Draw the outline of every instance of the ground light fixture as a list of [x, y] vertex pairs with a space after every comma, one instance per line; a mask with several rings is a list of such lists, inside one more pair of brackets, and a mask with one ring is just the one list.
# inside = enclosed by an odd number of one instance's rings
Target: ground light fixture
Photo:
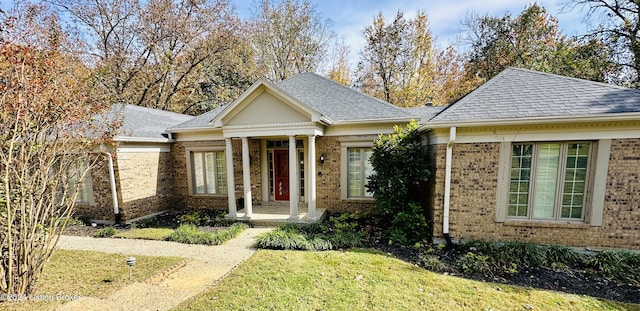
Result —
[[132, 275], [132, 268], [133, 266], [136, 262], [136, 258], [134, 257], [128, 257], [126, 261], [126, 263], [129, 267], [129, 281], [131, 281]]

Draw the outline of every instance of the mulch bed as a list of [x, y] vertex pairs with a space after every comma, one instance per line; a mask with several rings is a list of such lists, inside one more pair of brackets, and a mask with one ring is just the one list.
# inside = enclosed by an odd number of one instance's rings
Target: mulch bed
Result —
[[[466, 275], [456, 268], [455, 262], [467, 252], [458, 247], [451, 249], [434, 253], [447, 268], [440, 273], [487, 282], [492, 282], [502, 284], [507, 284], [539, 289], [557, 291], [594, 297], [622, 302], [640, 304], [640, 286], [633, 285], [605, 279], [589, 271], [577, 269], [554, 270], [546, 268], [522, 269], [516, 273], [510, 274], [505, 273], [501, 275]], [[376, 243], [374, 248], [407, 262], [418, 265], [419, 252], [413, 248], [381, 243]]]

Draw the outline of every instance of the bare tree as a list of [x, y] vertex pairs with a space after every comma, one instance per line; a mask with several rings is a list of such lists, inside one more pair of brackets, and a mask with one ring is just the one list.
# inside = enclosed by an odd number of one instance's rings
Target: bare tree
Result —
[[[251, 64], [251, 59], [240, 59], [235, 57], [247, 49], [242, 37], [243, 29], [228, 0], [197, 0], [193, 1], [153, 0], [142, 2], [135, 0], [109, 1], [100, 0], [47, 0], [64, 12], [70, 14], [76, 26], [76, 32], [84, 41], [83, 53], [89, 59], [88, 63], [95, 68], [100, 86], [111, 94], [114, 102], [123, 102], [177, 112], [192, 112], [191, 107], [219, 100], [219, 90], [213, 88], [207, 78], [219, 71], [226, 71], [230, 64]], [[239, 71], [240, 77], [229, 75], [223, 77], [252, 81], [253, 77], [244, 77], [243, 72]], [[224, 86], [235, 86], [237, 81], [232, 81]]]
[[615, 64], [623, 67], [623, 69], [613, 82], [620, 84], [625, 84], [640, 89], [640, 2], [629, 0], [572, 0], [565, 8], [570, 10], [576, 7], [587, 7], [588, 11], [587, 16], [593, 24], [588, 36], [596, 38], [606, 43], [612, 51], [611, 60]]
[[58, 240], [59, 236], [74, 208], [79, 187], [89, 171], [101, 158], [92, 153], [99, 144], [108, 143], [114, 126], [104, 118], [104, 122], [91, 121], [93, 116], [103, 113], [107, 107], [99, 98], [92, 96], [90, 73], [78, 60], [62, 52], [65, 42], [65, 37], [54, 15], [49, 15], [38, 6], [26, 6], [22, 14], [4, 16], [1, 20], [3, 40], [0, 44], [0, 238], [2, 246], [0, 260], [0, 292], [18, 295], [27, 295], [32, 293], [45, 264]]
[[329, 20], [322, 20], [317, 13], [313, 5], [307, 0], [284, 0], [280, 1], [262, 0], [250, 21], [252, 42], [258, 64], [270, 79], [277, 80], [283, 80], [298, 73], [307, 72], [315, 72], [321, 63], [326, 61], [328, 46], [335, 36]]

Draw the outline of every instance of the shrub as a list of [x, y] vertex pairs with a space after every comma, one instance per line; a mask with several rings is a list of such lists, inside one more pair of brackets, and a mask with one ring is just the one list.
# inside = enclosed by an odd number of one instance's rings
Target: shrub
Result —
[[476, 254], [472, 252], [468, 252], [457, 260], [455, 265], [461, 271], [467, 274], [481, 274], [491, 272], [492, 266], [489, 256]]
[[418, 255], [418, 264], [428, 270], [436, 272], [440, 272], [445, 270], [446, 266], [438, 257], [431, 254], [423, 253], [422, 253]]
[[640, 263], [640, 254], [626, 251], [603, 251], [595, 255], [591, 256], [585, 260], [585, 264], [593, 269], [602, 276], [608, 279], [617, 279], [617, 280], [629, 283], [640, 284], [640, 272], [638, 268]]
[[269, 232], [265, 233], [257, 237], [257, 244], [259, 248], [267, 249], [290, 250], [312, 250], [317, 251], [358, 247], [362, 245], [362, 233], [358, 232], [348, 232], [340, 230], [335, 231], [332, 226], [313, 224], [287, 224]]
[[425, 159], [428, 155], [426, 147], [422, 144], [422, 140], [419, 133], [419, 123], [413, 120], [405, 129], [396, 126], [394, 133], [386, 136], [382, 135], [376, 140], [370, 160], [376, 174], [369, 177], [367, 187], [377, 201], [378, 210], [386, 221], [384, 232], [391, 241], [404, 245], [409, 245], [424, 240], [431, 241], [432, 237], [430, 222], [426, 217], [428, 213], [420, 203], [424, 194], [429, 174], [428, 166], [429, 161], [416, 161], [416, 159]]
[[537, 245], [515, 241], [511, 241], [504, 244], [498, 248], [498, 252], [495, 255], [494, 259], [502, 266], [512, 266], [512, 264], [516, 264], [517, 266], [536, 267], [540, 267], [544, 261], [545, 257], [545, 251], [543, 247]]
[[257, 244], [258, 248], [284, 250], [307, 250], [310, 248], [310, 244], [306, 237], [298, 231], [291, 228], [282, 227], [275, 230], [262, 234], [257, 237]]
[[184, 224], [191, 224], [197, 226], [201, 225], [203, 221], [200, 211], [195, 211], [190, 213], [180, 216], [180, 222]]
[[574, 266], [582, 262], [580, 254], [573, 250], [567, 247], [557, 246], [547, 246], [545, 252], [544, 262], [543, 264], [548, 267], [556, 268], [558, 267], [563, 268], [567, 266]]
[[117, 232], [117, 231], [115, 228], [111, 227], [104, 227], [100, 229], [94, 234], [94, 236], [99, 238], [110, 237], [114, 236]]
[[166, 240], [189, 244], [219, 245], [236, 236], [248, 227], [246, 224], [239, 223], [233, 225], [227, 229], [223, 229], [213, 232], [207, 232], [191, 224], [184, 224], [177, 228]]

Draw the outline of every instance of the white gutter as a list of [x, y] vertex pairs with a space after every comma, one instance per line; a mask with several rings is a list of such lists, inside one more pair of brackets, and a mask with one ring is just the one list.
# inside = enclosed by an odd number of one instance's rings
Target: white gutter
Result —
[[631, 113], [617, 113], [577, 116], [563, 116], [523, 118], [499, 119], [493, 119], [466, 121], [435, 121], [433, 122], [427, 121], [421, 126], [421, 130], [440, 128], [447, 128], [453, 125], [460, 127], [473, 127], [509, 125], [538, 124], [542, 123], [549, 124], [580, 123], [578, 122], [596, 122], [619, 121], [635, 121], [640, 120], [640, 113], [633, 112]]
[[451, 186], [452, 154], [452, 148], [455, 142], [456, 138], [456, 127], [451, 127], [449, 141], [446, 148], [445, 179], [444, 199], [443, 216], [443, 234], [447, 239], [449, 236], [449, 216], [450, 204]]
[[113, 205], [114, 213], [115, 217], [118, 218], [119, 212], [119, 208], [118, 204], [117, 193], [114, 169], [113, 161], [113, 157], [111, 153], [107, 152], [104, 152], [108, 157], [109, 168], [109, 172], [111, 188]]

